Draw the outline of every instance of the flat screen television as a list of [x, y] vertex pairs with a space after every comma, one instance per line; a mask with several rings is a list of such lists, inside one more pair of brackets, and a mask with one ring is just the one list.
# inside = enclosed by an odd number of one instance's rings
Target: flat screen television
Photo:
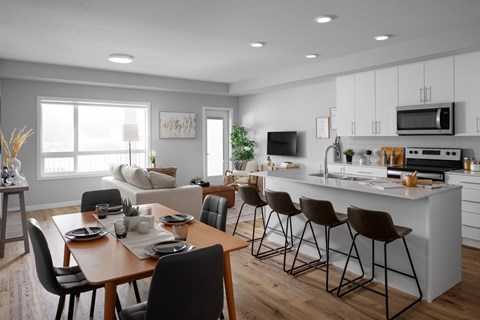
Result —
[[267, 155], [273, 155], [296, 156], [297, 154], [297, 131], [282, 131], [280, 132], [267, 132]]

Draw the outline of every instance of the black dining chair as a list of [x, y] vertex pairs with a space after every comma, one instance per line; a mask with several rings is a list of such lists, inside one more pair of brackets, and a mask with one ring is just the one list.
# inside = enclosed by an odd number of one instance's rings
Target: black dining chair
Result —
[[[97, 204], [106, 203], [110, 205], [121, 205], [123, 201], [119, 189], [102, 189], [98, 190], [94, 190], [85, 192], [82, 194], [81, 205], [81, 212], [95, 211]], [[133, 287], [137, 303], [141, 303], [141, 299], [139, 291], [137, 281], [132, 281], [131, 283]], [[117, 297], [117, 309], [122, 310], [121, 303]]]
[[60, 320], [65, 301], [67, 295], [70, 295], [69, 303], [68, 316], [69, 320], [73, 319], [73, 313], [75, 296], [79, 296], [82, 292], [92, 291], [91, 305], [90, 310], [90, 317], [93, 317], [95, 303], [96, 289], [103, 287], [90, 285], [78, 266], [66, 267], [54, 267], [50, 251], [45, 236], [36, 219], [30, 217], [27, 224], [28, 232], [30, 236], [34, 254], [37, 274], [41, 284], [49, 292], [59, 296], [59, 301], [55, 319]]
[[228, 202], [227, 198], [216, 195], [210, 195], [212, 194], [206, 196], [203, 203], [202, 210], [200, 217], [200, 221], [213, 227], [220, 230], [225, 232], [226, 228], [226, 220], [227, 216]]
[[223, 276], [223, 247], [218, 244], [210, 247], [198, 249], [189, 252], [167, 255], [160, 258], [157, 263], [153, 275], [147, 301], [125, 308], [120, 314], [121, 320], [154, 320], [158, 319], [181, 320], [214, 320], [219, 318], [222, 312], [224, 299]]

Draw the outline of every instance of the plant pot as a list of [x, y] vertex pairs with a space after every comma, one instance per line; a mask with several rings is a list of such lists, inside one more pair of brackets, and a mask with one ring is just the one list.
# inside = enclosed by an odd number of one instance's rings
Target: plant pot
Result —
[[352, 163], [353, 156], [351, 155], [345, 155], [346, 159], [347, 164], [348, 163]]
[[141, 218], [138, 214], [137, 216], [124, 216], [124, 220], [128, 221], [129, 225], [129, 229], [130, 231], [134, 231], [136, 230], [138, 225], [141, 220]]

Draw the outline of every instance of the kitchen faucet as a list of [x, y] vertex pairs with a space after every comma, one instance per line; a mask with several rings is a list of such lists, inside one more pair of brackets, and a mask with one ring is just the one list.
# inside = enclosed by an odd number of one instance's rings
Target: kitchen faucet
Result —
[[336, 145], [332, 144], [325, 149], [324, 158], [324, 177], [325, 179], [328, 178], [328, 170], [327, 159], [328, 151], [333, 148], [334, 148], [337, 153], [340, 153], [340, 151], [338, 147]]

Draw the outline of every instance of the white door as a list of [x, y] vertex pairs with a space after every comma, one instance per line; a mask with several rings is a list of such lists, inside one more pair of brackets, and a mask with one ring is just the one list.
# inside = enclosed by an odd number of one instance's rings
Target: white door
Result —
[[229, 147], [229, 130], [230, 116], [231, 112], [229, 110], [209, 108], [204, 110], [204, 153], [204, 178], [211, 183], [221, 183], [223, 178], [224, 172], [228, 169]]

